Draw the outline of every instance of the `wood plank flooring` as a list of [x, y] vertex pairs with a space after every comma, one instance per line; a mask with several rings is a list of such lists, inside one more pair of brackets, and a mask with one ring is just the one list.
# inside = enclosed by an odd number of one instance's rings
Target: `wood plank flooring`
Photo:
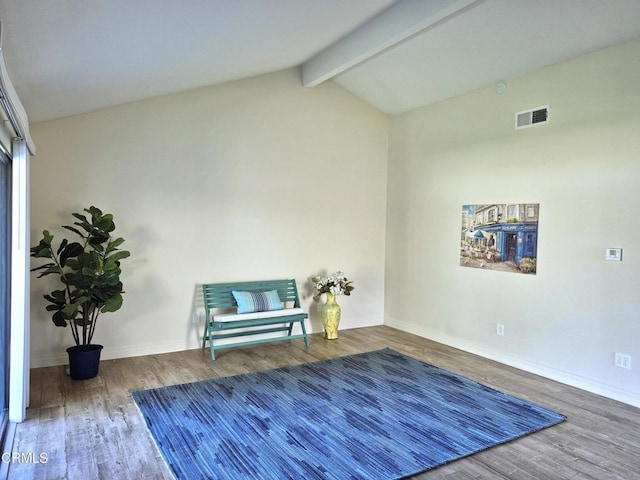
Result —
[[640, 479], [640, 409], [570, 387], [388, 327], [382, 326], [341, 331], [339, 340], [325, 341], [320, 334], [311, 335], [311, 347], [305, 348], [301, 340], [222, 350], [213, 363], [207, 351], [196, 350], [158, 355], [103, 361], [97, 378], [85, 381], [74, 381], [67, 377], [63, 366], [32, 369], [31, 402], [26, 421], [17, 426], [13, 451], [24, 454], [47, 455], [47, 463], [12, 463], [9, 467], [10, 480], [50, 479], [87, 480], [95, 479], [136, 480], [173, 478], [147, 432], [143, 420], [130, 396], [131, 391], [293, 365], [389, 347], [413, 357], [463, 375], [502, 391], [531, 401], [564, 414], [568, 419], [564, 423], [419, 475], [414, 479], [519, 479], [595, 479]]

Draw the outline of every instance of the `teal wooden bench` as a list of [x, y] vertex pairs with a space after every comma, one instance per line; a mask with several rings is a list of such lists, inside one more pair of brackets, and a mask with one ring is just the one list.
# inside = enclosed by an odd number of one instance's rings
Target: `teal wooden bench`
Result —
[[[308, 316], [301, 307], [295, 279], [280, 280], [257, 281], [210, 284], [203, 284], [205, 315], [205, 325], [202, 342], [202, 349], [209, 342], [212, 360], [215, 360], [215, 351], [219, 349], [277, 341], [299, 339], [304, 339], [305, 345], [309, 345], [304, 321]], [[260, 311], [249, 313], [238, 313], [230, 310], [239, 307], [232, 291], [251, 292], [267, 292], [276, 290], [283, 307], [278, 310]], [[287, 332], [287, 336], [281, 335], [255, 339], [249, 339], [228, 343], [215, 343], [219, 340], [272, 333]], [[300, 324], [302, 333], [293, 335], [293, 327], [296, 322]]]

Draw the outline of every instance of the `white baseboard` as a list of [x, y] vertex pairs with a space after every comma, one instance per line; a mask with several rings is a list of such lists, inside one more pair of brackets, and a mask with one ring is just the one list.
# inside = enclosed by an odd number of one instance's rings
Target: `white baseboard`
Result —
[[596, 380], [581, 376], [542, 364], [507, 354], [463, 339], [438, 332], [422, 326], [411, 324], [387, 317], [383, 324], [440, 343], [528, 372], [574, 387], [640, 408], [640, 395]]
[[[175, 352], [201, 348], [201, 339], [191, 339], [193, 340], [182, 342], [173, 342], [145, 344], [121, 347], [112, 347], [106, 344], [101, 354], [101, 360], [105, 360]], [[68, 365], [68, 356], [64, 350], [58, 354], [53, 355], [35, 356], [31, 358], [30, 368], [34, 368], [63, 365]], [[341, 325], [341, 329], [359, 328], [379, 325], [383, 325], [383, 318], [371, 320], [372, 319], [351, 319], [351, 322]], [[323, 330], [314, 329], [312, 325], [307, 324], [307, 330], [308, 334], [321, 332]], [[294, 329], [294, 333], [298, 333]]]
[[[198, 348], [200, 344], [190, 345], [182, 342], [159, 343], [120, 347], [110, 347], [106, 344], [101, 353], [101, 360], [117, 359], [122, 358], [175, 352]], [[30, 367], [34, 368], [63, 365], [68, 365], [68, 356], [64, 350], [58, 354], [32, 357]]]

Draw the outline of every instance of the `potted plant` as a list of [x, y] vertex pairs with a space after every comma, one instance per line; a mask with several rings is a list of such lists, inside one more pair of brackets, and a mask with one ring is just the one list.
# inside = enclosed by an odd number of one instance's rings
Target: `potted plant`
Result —
[[69, 357], [70, 376], [75, 379], [86, 379], [96, 377], [98, 370], [102, 345], [91, 344], [99, 314], [118, 311], [122, 305], [123, 284], [120, 280], [120, 260], [129, 257], [130, 252], [117, 248], [124, 242], [123, 238], [112, 237], [115, 227], [112, 214], [104, 213], [98, 208], [93, 206], [84, 210], [88, 216], [78, 213], [71, 214], [78, 220], [72, 226], [63, 224], [62, 228], [71, 231], [79, 238], [75, 241], [63, 239], [56, 249], [53, 244], [54, 236], [45, 229], [39, 244], [30, 249], [32, 257], [49, 259], [47, 263], [31, 269], [40, 272], [38, 278], [51, 275], [56, 275], [62, 286], [43, 296], [48, 302], [46, 310], [53, 313], [52, 318], [54, 324], [59, 327], [70, 327], [76, 345], [67, 349]]

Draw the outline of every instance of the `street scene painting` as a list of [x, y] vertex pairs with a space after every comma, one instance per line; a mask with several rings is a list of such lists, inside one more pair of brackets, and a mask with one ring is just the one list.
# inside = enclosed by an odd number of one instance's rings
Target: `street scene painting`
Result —
[[460, 246], [460, 266], [525, 274], [536, 274], [537, 268], [537, 253], [539, 204], [528, 203], [518, 204], [463, 205]]

